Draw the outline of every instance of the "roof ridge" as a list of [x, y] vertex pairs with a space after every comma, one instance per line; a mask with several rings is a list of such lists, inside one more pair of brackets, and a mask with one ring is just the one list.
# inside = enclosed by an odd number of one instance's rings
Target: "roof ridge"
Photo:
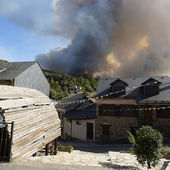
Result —
[[102, 79], [116, 79], [129, 78], [144, 78], [151, 77], [149, 78], [156, 77], [170, 77], [167, 75], [161, 75], [157, 76], [139, 76], [125, 77], [120, 77], [106, 78], [99, 78], [99, 80]]

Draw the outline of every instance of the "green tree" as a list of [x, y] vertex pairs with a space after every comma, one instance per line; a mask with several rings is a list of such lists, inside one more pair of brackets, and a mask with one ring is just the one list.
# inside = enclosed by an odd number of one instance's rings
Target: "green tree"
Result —
[[156, 131], [156, 130], [149, 126], [143, 126], [138, 130], [136, 130], [136, 134], [135, 136], [128, 132], [129, 133], [129, 137], [128, 138], [130, 142], [131, 143], [132, 143], [134, 150], [134, 152], [137, 157], [138, 162], [143, 166], [147, 163], [148, 169], [150, 169], [152, 165], [154, 168], [158, 163], [162, 156], [161, 153], [162, 144], [163, 138], [160, 132]]
[[56, 96], [55, 99], [60, 99], [66, 96], [68, 96], [69, 92], [69, 86], [74, 84], [75, 85], [82, 86], [82, 91], [85, 92], [92, 92], [97, 89], [98, 80], [97, 80], [93, 78], [83, 78], [82, 76], [80, 77], [73, 77], [72, 75], [57, 73], [52, 72], [44, 71], [44, 73], [46, 77], [50, 84], [50, 88], [53, 89], [51, 93], [50, 98], [52, 95], [54, 99], [55, 94], [56, 92]]
[[84, 84], [84, 86], [90, 86], [90, 84], [88, 80], [89, 79], [85, 79]]
[[50, 98], [55, 99], [57, 98], [57, 93], [54, 89], [50, 89]]
[[92, 87], [90, 85], [86, 85], [88, 86], [85, 86], [85, 91], [89, 92], [93, 92], [94, 91]]

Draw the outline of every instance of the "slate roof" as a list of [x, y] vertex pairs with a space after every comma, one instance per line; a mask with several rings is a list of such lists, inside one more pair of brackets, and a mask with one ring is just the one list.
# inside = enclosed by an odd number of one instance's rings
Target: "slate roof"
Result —
[[117, 79], [110, 84], [111, 85], [112, 85], [117, 82], [119, 82], [119, 81], [124, 83], [126, 87], [127, 85], [128, 87], [128, 84], [122, 80], [118, 79]]
[[[151, 76], [146, 76], [144, 77], [138, 77], [132, 78], [134, 77], [128, 78], [120, 78], [119, 79], [127, 83], [128, 84], [127, 89], [130, 88], [130, 89], [128, 92], [126, 89], [126, 94], [118, 97], [117, 98], [125, 98], [130, 99], [136, 99], [136, 102], [139, 103], [162, 103], [160, 104], [166, 103], [170, 103], [170, 77], [166, 76], [155, 76], [149, 77]], [[151, 78], [152, 78], [160, 82], [161, 83], [159, 87], [159, 94], [150, 96], [144, 95], [142, 90], [140, 87], [136, 87], [138, 86], [145, 82]], [[112, 78], [108, 79], [102, 78], [103, 79], [99, 79], [98, 87], [97, 89], [96, 96], [100, 96], [111, 93], [111, 86], [110, 84], [118, 79], [118, 78]], [[108, 97], [103, 97], [106, 98], [115, 98], [115, 95], [108, 95]], [[135, 89], [134, 87], [135, 85]]]
[[[74, 109], [83, 108], [88, 106], [92, 104], [93, 103], [90, 99], [89, 101], [88, 99], [85, 95], [81, 94], [76, 94], [78, 95], [74, 95], [74, 96], [69, 98], [62, 102], [62, 103], [66, 103], [64, 104], [56, 104], [56, 107], [65, 108], [66, 112], [67, 112]], [[83, 101], [84, 99], [84, 103]], [[71, 101], [71, 105], [70, 103]]]
[[67, 119], [74, 120], [82, 120], [91, 119], [95, 119], [96, 117], [96, 103], [94, 103], [86, 107], [85, 108], [84, 110], [82, 109], [70, 111], [64, 114], [66, 115], [64, 115]]
[[0, 70], [3, 69], [4, 69], [4, 71], [0, 71], [0, 80], [10, 80], [14, 79], [23, 72], [36, 63], [36, 61], [32, 61], [34, 62], [3, 62], [1, 63], [0, 61]]

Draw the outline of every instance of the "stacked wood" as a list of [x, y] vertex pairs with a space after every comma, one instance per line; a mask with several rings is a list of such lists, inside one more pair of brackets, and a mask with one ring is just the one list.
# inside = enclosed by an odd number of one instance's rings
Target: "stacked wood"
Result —
[[[43, 149], [47, 144], [55, 139], [61, 135], [60, 122], [57, 111], [49, 98], [45, 95], [37, 90], [17, 87], [5, 86], [0, 85], [0, 107], [2, 111], [0, 113], [3, 117], [3, 122], [10, 122], [14, 121], [13, 141], [12, 150], [12, 159], [21, 156], [32, 156], [36, 152]], [[10, 132], [11, 128], [8, 128], [9, 133]]]

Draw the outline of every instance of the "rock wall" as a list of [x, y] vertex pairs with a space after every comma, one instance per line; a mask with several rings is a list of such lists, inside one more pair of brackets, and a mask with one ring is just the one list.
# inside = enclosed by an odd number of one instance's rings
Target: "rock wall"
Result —
[[156, 110], [153, 110], [152, 113], [153, 124], [153, 128], [159, 131], [164, 137], [165, 138], [170, 138], [170, 118], [157, 118], [156, 115]]
[[102, 137], [103, 130], [102, 127], [103, 125], [107, 125], [110, 126], [110, 140], [114, 140], [127, 138], [128, 134], [127, 135], [127, 131], [131, 131], [131, 127], [138, 127], [139, 124], [138, 119], [139, 121], [138, 117], [125, 117], [107, 116], [100, 116], [98, 115], [96, 119], [95, 129], [96, 133], [96, 141], [101, 141]]

